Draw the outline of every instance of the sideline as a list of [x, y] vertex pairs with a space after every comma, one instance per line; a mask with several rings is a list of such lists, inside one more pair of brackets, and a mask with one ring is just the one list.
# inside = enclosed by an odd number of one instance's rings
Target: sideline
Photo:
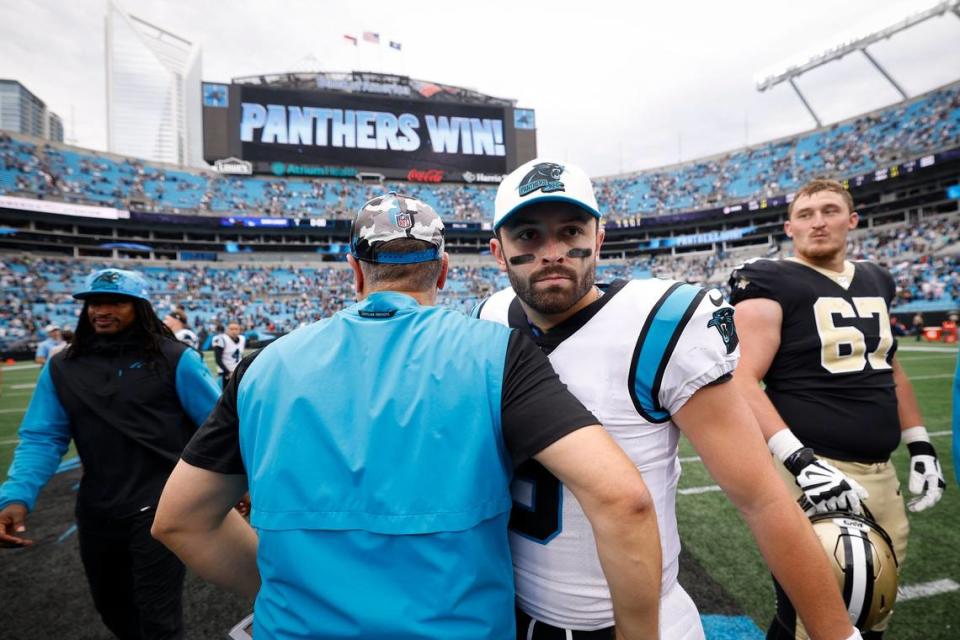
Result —
[[960, 584], [949, 578], [911, 585], [906, 585], [901, 588], [897, 599], [897, 603], [944, 594], [960, 590]]
[[928, 352], [954, 354], [958, 353], [958, 348], [949, 346], [936, 346], [914, 345], [903, 344], [902, 340], [898, 342], [898, 351], [917, 352]]
[[2, 367], [2, 371], [15, 371], [31, 369], [37, 369], [43, 366], [35, 363], [29, 364], [13, 365], [6, 365]]

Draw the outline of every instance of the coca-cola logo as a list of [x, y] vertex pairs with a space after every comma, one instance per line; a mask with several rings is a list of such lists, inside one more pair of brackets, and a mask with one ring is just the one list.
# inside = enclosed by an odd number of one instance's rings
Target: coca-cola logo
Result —
[[445, 171], [436, 169], [424, 170], [411, 169], [407, 175], [407, 180], [413, 182], [438, 183], [443, 180], [444, 172]]

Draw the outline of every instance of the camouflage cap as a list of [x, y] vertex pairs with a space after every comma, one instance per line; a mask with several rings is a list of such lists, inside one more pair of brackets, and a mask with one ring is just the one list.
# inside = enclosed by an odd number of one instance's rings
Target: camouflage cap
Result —
[[[390, 192], [370, 200], [361, 207], [353, 223], [350, 242], [351, 253], [356, 259], [368, 262], [384, 264], [411, 264], [439, 260], [444, 253], [444, 226], [440, 217], [432, 207], [410, 196]], [[421, 251], [405, 252], [391, 252], [388, 244], [392, 241], [406, 238], [421, 240], [430, 245]]]

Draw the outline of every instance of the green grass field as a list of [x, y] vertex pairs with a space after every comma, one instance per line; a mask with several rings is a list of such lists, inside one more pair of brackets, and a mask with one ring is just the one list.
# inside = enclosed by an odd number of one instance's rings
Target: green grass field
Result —
[[[774, 610], [773, 591], [769, 576], [747, 529], [722, 493], [711, 492], [678, 496], [678, 516], [684, 545], [714, 580], [729, 592], [749, 616], [764, 630]], [[912, 530], [908, 557], [902, 577], [902, 584], [915, 585], [943, 579], [960, 580], [960, 493], [954, 483], [950, 435], [934, 435], [933, 440], [940, 454], [948, 486], [944, 499], [932, 510], [910, 516]], [[950, 430], [951, 386], [957, 351], [932, 352], [901, 351], [897, 356], [913, 380], [929, 431], [935, 434]], [[886, 637], [893, 640], [946, 640], [960, 637], [960, 590], [898, 603], [893, 625]], [[17, 366], [4, 368], [0, 404], [0, 477], [5, 477], [16, 442], [18, 426], [31, 396], [39, 368]], [[712, 485], [713, 481], [697, 461], [684, 462], [680, 489]], [[908, 459], [905, 449], [897, 451], [894, 457], [902, 483], [905, 488]], [[695, 456], [692, 448], [685, 440], [681, 446], [681, 457]]]

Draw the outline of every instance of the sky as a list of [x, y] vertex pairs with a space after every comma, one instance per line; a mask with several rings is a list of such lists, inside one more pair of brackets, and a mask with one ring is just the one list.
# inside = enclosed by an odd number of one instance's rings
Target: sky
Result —
[[[639, 2], [600, 0], [541, 3], [497, 0], [470, 2], [420, 0], [416, 2], [296, 0], [216, 2], [212, 0], [116, 0], [122, 9], [202, 46], [202, 78], [211, 82], [268, 72], [372, 70], [478, 89], [481, 93], [518, 100], [518, 106], [537, 110], [538, 155], [580, 165], [594, 177], [672, 164], [812, 129], [815, 123], [787, 83], [762, 93], [754, 88], [757, 75], [784, 62], [826, 49], [842, 39], [889, 25], [937, 3], [933, 0], [758, 0]], [[0, 0], [0, 77], [19, 80], [64, 119], [68, 143], [99, 150], [106, 149], [104, 37], [105, 0]], [[911, 96], [960, 79], [960, 18], [949, 12], [871, 47], [870, 52]], [[900, 95], [857, 53], [804, 75], [797, 82], [824, 123], [834, 122], [896, 102]], [[365, 31], [379, 32], [383, 45], [351, 45], [342, 36]], [[387, 40], [402, 42], [402, 53], [387, 48]]]

